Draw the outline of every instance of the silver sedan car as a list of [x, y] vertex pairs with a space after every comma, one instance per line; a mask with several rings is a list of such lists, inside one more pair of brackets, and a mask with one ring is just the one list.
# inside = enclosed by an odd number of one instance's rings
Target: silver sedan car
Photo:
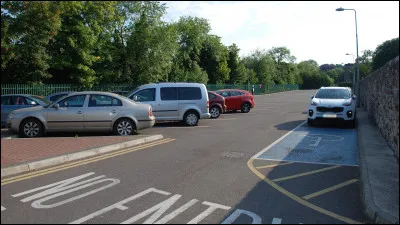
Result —
[[152, 107], [148, 104], [137, 103], [132, 100], [120, 95], [107, 92], [74, 92], [46, 106], [40, 106], [16, 110], [10, 113], [7, 119], [7, 128], [13, 132], [17, 132], [23, 137], [38, 137], [43, 135], [47, 132], [62, 132], [111, 131], [118, 135], [129, 135], [133, 134], [138, 130], [152, 127], [155, 123], [155, 118], [152, 113]]

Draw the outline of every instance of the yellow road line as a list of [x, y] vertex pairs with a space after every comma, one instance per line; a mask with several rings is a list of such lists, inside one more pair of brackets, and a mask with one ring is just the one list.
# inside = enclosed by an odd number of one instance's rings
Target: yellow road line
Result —
[[268, 168], [280, 166], [291, 164], [293, 163], [291, 162], [286, 162], [288, 163], [284, 163], [271, 165], [264, 166], [256, 167], [258, 169]]
[[356, 182], [359, 180], [357, 179], [353, 179], [348, 181], [347, 181], [337, 185], [330, 187], [314, 193], [304, 196], [301, 198], [308, 200], [310, 199], [324, 194], [335, 190], [346, 186]]
[[329, 167], [321, 169], [308, 172], [298, 174], [285, 177], [281, 178], [278, 178], [271, 181], [277, 182], [286, 180], [309, 175], [322, 172], [329, 170], [331, 170], [342, 166], [332, 166], [330, 167]]
[[155, 146], [167, 143], [176, 140], [174, 139], [164, 139], [166, 140], [157, 141], [152, 143], [146, 144], [125, 150], [120, 151], [107, 154], [96, 157], [92, 157], [92, 158], [75, 162], [42, 170], [37, 171], [28, 173], [23, 175], [13, 177], [1, 180], [1, 186], [12, 183], [20, 181], [47, 174], [52, 173], [63, 170], [79, 166], [98, 161], [106, 159], [136, 151]]
[[349, 224], [362, 224], [362, 223], [343, 216], [337, 214], [317, 206], [297, 196], [292, 193], [281, 187], [276, 183], [269, 179], [258, 171], [253, 165], [254, 158], [250, 158], [247, 164], [250, 170], [258, 176], [258, 177], [278, 191], [295, 201], [318, 212], [326, 215]]

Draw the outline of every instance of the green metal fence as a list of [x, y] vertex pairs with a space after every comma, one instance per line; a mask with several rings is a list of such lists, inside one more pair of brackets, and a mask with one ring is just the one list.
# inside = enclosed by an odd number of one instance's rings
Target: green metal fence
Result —
[[[74, 91], [132, 91], [136, 86], [129, 85], [111, 84], [97, 85], [90, 88], [85, 88], [77, 85], [69, 84], [1, 84], [1, 94], [28, 94], [46, 96], [55, 93], [59, 92]], [[299, 90], [299, 85], [295, 84], [267, 85], [254, 84], [254, 93], [255, 95], [272, 93], [286, 91], [295, 90]], [[213, 91], [223, 89], [236, 89], [247, 90], [252, 93], [252, 84], [237, 85], [229, 84], [206, 84], [207, 89]]]
[[127, 85], [118, 85], [110, 84], [100, 85], [96, 85], [90, 88], [87, 88], [76, 85], [70, 84], [1, 84], [1, 94], [28, 94], [46, 96], [55, 93], [59, 92], [76, 91], [130, 91], [134, 89], [134, 87]]
[[225, 84], [220, 84], [222, 85], [216, 84], [207, 84], [207, 89], [212, 91], [224, 89], [237, 89], [246, 90], [252, 93], [252, 89], [254, 85], [254, 93], [255, 95], [266, 94], [285, 91], [298, 90], [301, 88], [298, 84], [281, 84], [275, 85], [249, 84], [250, 85], [245, 84], [241, 85]]

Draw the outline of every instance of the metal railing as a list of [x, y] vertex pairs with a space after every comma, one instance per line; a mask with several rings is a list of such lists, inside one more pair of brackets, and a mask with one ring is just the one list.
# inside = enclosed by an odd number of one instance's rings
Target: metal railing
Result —
[[[131, 85], [111, 84], [96, 85], [90, 88], [87, 88], [72, 84], [1, 84], [1, 94], [28, 94], [44, 96], [59, 92], [76, 91], [131, 91], [136, 87]], [[263, 85], [258, 84], [254, 84], [254, 93], [255, 95], [272, 93], [286, 91], [294, 90], [298, 90], [300, 86], [296, 84]], [[214, 91], [224, 89], [237, 89], [246, 90], [252, 92], [253, 84], [245, 84], [241, 85], [229, 84], [207, 84], [206, 86], [208, 90]]]

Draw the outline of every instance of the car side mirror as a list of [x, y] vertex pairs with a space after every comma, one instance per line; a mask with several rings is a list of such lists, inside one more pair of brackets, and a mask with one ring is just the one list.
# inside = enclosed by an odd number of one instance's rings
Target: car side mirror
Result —
[[353, 93], [352, 98], [354, 100], [356, 100], [357, 99], [355, 95]]
[[32, 105], [36, 105], [36, 102], [32, 101], [29, 103]]
[[133, 98], [134, 101], [138, 101], [138, 99], [139, 99], [137, 95], [136, 94]]
[[61, 108], [60, 107], [58, 103], [57, 103], [53, 106], [57, 109]]
[[315, 98], [313, 97], [315, 96], [311, 96], [311, 99]]

